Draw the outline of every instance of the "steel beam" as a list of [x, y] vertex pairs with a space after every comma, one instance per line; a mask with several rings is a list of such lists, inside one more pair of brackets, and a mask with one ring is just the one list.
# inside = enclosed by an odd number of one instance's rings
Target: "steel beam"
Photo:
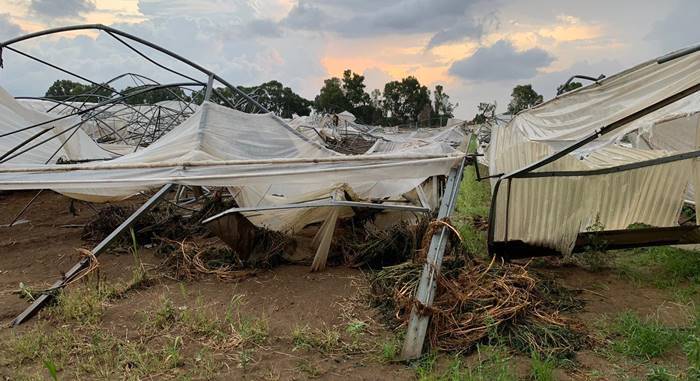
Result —
[[[449, 233], [448, 228], [443, 226], [436, 231], [432, 237], [427, 256], [422, 272], [415, 298], [419, 305], [428, 307], [432, 305], [437, 287], [437, 278], [439, 274]], [[415, 359], [421, 356], [430, 316], [421, 314], [415, 304], [411, 311], [408, 327], [401, 355], [401, 360], [408, 360]], [[466, 159], [465, 157], [457, 168], [453, 168], [449, 175], [438, 214], [438, 221], [449, 217], [454, 209], [459, 191]]]
[[334, 200], [330, 198], [319, 201], [312, 201], [294, 204], [275, 205], [254, 207], [238, 207], [232, 208], [204, 220], [201, 223], [206, 224], [212, 222], [229, 214], [247, 212], [259, 212], [275, 210], [282, 210], [308, 208], [321, 207], [352, 207], [376, 209], [404, 211], [420, 213], [424, 213], [429, 212], [429, 208], [409, 205], [402, 205], [378, 203], [363, 202], [339, 200]]
[[[47, 290], [35, 299], [33, 303], [12, 321], [11, 325], [16, 326], [22, 323], [34, 315], [50, 301], [53, 296], [52, 291], [59, 289], [63, 287], [77, 276], [84, 269], [90, 264], [90, 257], [84, 257], [67, 272], [65, 274], [63, 278], [57, 281]], [[158, 202], [173, 186], [173, 184], [166, 184], [155, 194], [96, 246], [92, 249], [92, 254], [96, 257], [100, 254], [122, 233], [126, 230], [141, 216], [147, 212], [158, 203]]]

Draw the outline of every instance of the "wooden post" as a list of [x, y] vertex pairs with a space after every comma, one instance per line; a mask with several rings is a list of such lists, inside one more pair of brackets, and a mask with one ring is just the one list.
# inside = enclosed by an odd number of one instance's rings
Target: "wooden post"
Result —
[[[436, 231], [432, 237], [426, 261], [424, 265], [415, 298], [420, 305], [429, 307], [433, 302], [437, 285], [437, 276], [440, 271], [449, 230], [443, 226]], [[421, 315], [415, 304], [412, 309], [401, 356], [402, 361], [420, 358], [430, 318], [430, 315]], [[454, 208], [459, 191], [466, 158], [464, 158], [458, 167], [451, 170], [448, 178], [438, 214], [438, 219], [442, 219], [450, 216]]]

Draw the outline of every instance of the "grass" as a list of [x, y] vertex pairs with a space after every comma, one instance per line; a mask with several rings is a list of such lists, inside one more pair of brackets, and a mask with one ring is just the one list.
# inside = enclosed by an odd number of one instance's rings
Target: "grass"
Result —
[[531, 365], [530, 378], [534, 381], [555, 381], [554, 373], [555, 365], [553, 361], [549, 358], [543, 359], [538, 352], [533, 352], [531, 356]]
[[14, 375], [18, 378], [26, 373], [22, 366], [33, 365], [46, 368], [51, 375], [69, 371], [72, 377], [64, 375], [59, 378], [97, 378], [102, 379], [121, 378], [140, 378], [164, 372], [182, 366], [183, 362], [180, 352], [183, 339], [162, 340], [158, 343], [147, 343], [141, 339], [133, 341], [119, 337], [92, 327], [50, 327], [46, 325], [41, 325], [20, 335], [16, 333], [0, 343], [0, 353], [8, 368], [18, 372]]
[[657, 321], [652, 319], [641, 319], [636, 315], [630, 312], [624, 312], [613, 322], [612, 329], [612, 334], [618, 338], [612, 342], [612, 349], [617, 352], [630, 357], [641, 359], [649, 359], [661, 356], [666, 353], [675, 345], [679, 343], [679, 335], [677, 331], [663, 325]]
[[268, 340], [268, 322], [265, 316], [258, 318], [242, 317], [237, 308], [241, 297], [234, 297], [225, 318], [220, 318], [198, 297], [193, 308], [179, 307], [170, 299], [164, 296], [143, 313], [145, 319], [118, 333], [105, 327], [100, 323], [105, 295], [111, 295], [107, 286], [100, 293], [93, 288], [82, 286], [59, 295], [58, 303], [49, 310], [51, 319], [41, 322], [31, 330], [7, 332], [0, 341], [0, 367], [7, 370], [13, 379], [29, 378], [34, 379], [99, 379], [190, 378], [209, 379], [226, 364], [217, 359], [223, 357], [236, 360], [243, 369], [254, 363], [255, 350]]
[[620, 274], [635, 281], [652, 284], [660, 288], [675, 287], [685, 283], [693, 285], [700, 285], [700, 255], [696, 252], [670, 246], [660, 246], [632, 250], [619, 254], [616, 259], [616, 264]]
[[476, 181], [476, 172], [473, 165], [465, 168], [459, 194], [457, 200], [455, 213], [453, 215], [453, 219], [463, 239], [463, 243], [469, 252], [483, 255], [486, 251], [486, 233], [477, 229], [474, 225], [474, 221], [486, 221], [489, 213], [490, 197], [490, 186], [488, 181]]
[[434, 353], [427, 354], [414, 364], [417, 379], [421, 381], [508, 381], [517, 380], [516, 374], [511, 364], [511, 359], [507, 352], [503, 347], [497, 346], [479, 346], [477, 350], [477, 363], [471, 366], [464, 364], [462, 356], [455, 355], [450, 362], [445, 370], [441, 372], [437, 371], [437, 364], [438, 356]]
[[319, 329], [313, 329], [308, 326], [296, 326], [292, 332], [292, 342], [294, 350], [316, 350], [324, 354], [339, 352], [353, 351], [353, 344], [342, 340], [341, 334], [337, 329], [330, 327], [326, 327]]

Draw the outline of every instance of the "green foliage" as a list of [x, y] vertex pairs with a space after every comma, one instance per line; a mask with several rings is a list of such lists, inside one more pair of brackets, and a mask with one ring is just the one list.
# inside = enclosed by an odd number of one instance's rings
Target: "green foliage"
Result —
[[102, 86], [85, 84], [68, 80], [56, 80], [46, 91], [45, 96], [54, 99], [67, 101], [86, 102], [98, 103], [112, 96], [116, 91], [108, 85], [100, 85]]
[[470, 253], [485, 254], [486, 250], [486, 233], [475, 226], [477, 221], [487, 221], [489, 212], [490, 198], [490, 187], [488, 181], [476, 181], [476, 173], [474, 167], [470, 166], [465, 168], [463, 178], [457, 200], [455, 212], [452, 219], [459, 231], [464, 244]]
[[47, 369], [52, 380], [56, 381], [58, 380], [57, 371], [56, 365], [52, 361], [47, 359], [43, 361], [45, 368]]
[[66, 321], [74, 321], [86, 324], [94, 324], [101, 320], [104, 310], [104, 303], [111, 294], [108, 290], [101, 290], [98, 288], [86, 286], [70, 290], [64, 290], [58, 296], [56, 305], [49, 310], [50, 315]]
[[473, 366], [465, 366], [459, 356], [455, 356], [452, 361], [444, 372], [436, 374], [436, 364], [437, 356], [433, 353], [424, 356], [413, 364], [418, 380], [425, 381], [508, 381], [517, 380], [515, 373], [510, 364], [510, 359], [503, 348], [495, 346], [479, 346], [478, 351], [478, 363]]
[[364, 83], [365, 77], [348, 69], [344, 71], [342, 78], [333, 77], [324, 81], [324, 86], [321, 88], [320, 93], [315, 99], [315, 107], [320, 111], [327, 113], [339, 113], [346, 110], [352, 113], [356, 117], [359, 122], [371, 124], [380, 124], [384, 118], [380, 107], [381, 103], [380, 98], [382, 93], [373, 92], [372, 96], [365, 92], [366, 85]]
[[399, 352], [399, 344], [396, 339], [392, 340], [385, 341], [381, 343], [381, 360], [384, 362], [389, 362], [395, 360]]
[[477, 108], [477, 113], [474, 117], [471, 122], [474, 124], [481, 124], [485, 123], [489, 120], [495, 118], [496, 103], [495, 101], [492, 103], [481, 102]]
[[256, 101], [275, 114], [283, 118], [291, 118], [295, 114], [300, 116], [309, 115], [312, 102], [304, 98], [296, 93], [289, 87], [284, 86], [281, 82], [275, 80], [271, 80], [260, 85], [252, 87], [238, 87], [248, 94], [256, 94]]
[[673, 381], [677, 379], [671, 375], [666, 368], [658, 366], [660, 367], [654, 367], [650, 369], [646, 376], [646, 381]]
[[518, 85], [514, 87], [511, 96], [511, 100], [508, 106], [508, 114], [514, 115], [523, 110], [534, 106], [543, 102], [543, 97], [536, 92], [529, 83], [528, 85]]
[[613, 334], [617, 337], [611, 348], [617, 352], [630, 357], [647, 359], [657, 357], [669, 351], [679, 340], [678, 334], [672, 329], [666, 327], [657, 321], [649, 319], [642, 320], [636, 315], [630, 312], [625, 312], [617, 318], [612, 327]]
[[531, 365], [530, 378], [534, 381], [555, 381], [554, 374], [555, 364], [551, 359], [547, 358], [543, 359], [539, 353], [540, 352], [532, 352], [531, 359]]
[[324, 84], [320, 91], [319, 95], [315, 99], [315, 107], [320, 111], [327, 113], [339, 113], [343, 111], [352, 109], [352, 106], [346, 97], [341, 79], [335, 77], [324, 80]]
[[601, 222], [599, 214], [597, 214], [592, 224], [586, 228], [586, 232], [591, 233], [586, 243], [584, 252], [576, 255], [576, 261], [591, 271], [597, 271], [607, 266], [611, 260], [611, 255], [606, 251], [607, 243], [599, 234], [605, 230], [605, 225]]
[[574, 81], [560, 85], [557, 89], [557, 94], [561, 94], [583, 87], [582, 83], [575, 81]]
[[134, 105], [145, 104], [152, 105], [162, 101], [175, 100], [187, 100], [188, 98], [182, 89], [177, 87], [170, 88], [150, 89], [157, 85], [143, 85], [141, 86], [128, 86], [121, 92], [126, 96], [128, 96], [126, 103]]
[[641, 282], [651, 283], [660, 288], [675, 287], [684, 282], [690, 282], [692, 286], [700, 284], [700, 255], [696, 252], [670, 246], [658, 246], [627, 251], [617, 256], [616, 264], [621, 274]]
[[433, 94], [434, 104], [433, 111], [435, 115], [435, 118], [437, 118], [441, 121], [441, 125], [446, 124], [448, 119], [453, 117], [454, 109], [459, 105], [455, 105], [450, 102], [450, 97], [444, 91], [444, 87], [441, 85], [436, 85]]
[[688, 337], [684, 345], [683, 344], [683, 349], [687, 357], [688, 362], [689, 366], [687, 372], [688, 379], [695, 380], [700, 380], [700, 338], [692, 333]]
[[384, 98], [384, 110], [389, 116], [388, 120], [389, 124], [398, 124], [417, 121], [420, 114], [426, 106], [430, 106], [431, 102], [430, 97], [430, 92], [426, 86], [421, 85], [419, 81], [413, 76], [409, 76], [399, 81], [392, 81], [385, 84], [383, 96]]

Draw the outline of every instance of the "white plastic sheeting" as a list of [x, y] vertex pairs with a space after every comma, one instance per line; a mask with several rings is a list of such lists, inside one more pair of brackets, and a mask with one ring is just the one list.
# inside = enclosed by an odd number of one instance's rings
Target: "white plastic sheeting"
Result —
[[433, 175], [444, 175], [464, 154], [460, 152], [433, 154], [420, 148], [383, 155], [361, 155], [349, 157], [338, 154], [310, 141], [272, 115], [248, 114], [206, 102], [192, 117], [156, 142], [143, 150], [106, 162], [54, 166], [0, 165], [0, 189], [24, 189], [51, 188], [74, 197], [94, 201], [114, 200], [127, 197], [137, 192], [169, 183], [193, 185], [226, 186], [284, 187], [300, 194], [325, 188], [328, 193], [340, 187], [350, 187], [356, 193], [371, 197], [385, 197], [408, 191]]
[[[623, 229], [633, 223], [643, 223], [654, 226], [673, 226], [677, 224], [685, 193], [698, 171], [693, 159], [593, 176], [518, 178], [502, 181], [496, 204], [494, 227], [494, 241], [516, 240], [569, 253], [573, 249], [577, 234], [586, 230], [598, 218], [606, 230]], [[544, 158], [612, 123], [647, 107], [700, 82], [700, 53], [696, 52], [659, 65], [656, 60], [648, 62], [520, 113], [507, 126], [493, 127], [489, 149], [489, 170], [492, 175], [512, 172]], [[565, 156], [538, 169], [533, 172], [594, 170], [643, 161], [678, 153], [679, 144], [672, 135], [662, 132], [656, 136], [657, 147], [630, 147], [621, 142], [623, 136], [634, 130], [643, 131], [671, 115], [697, 110], [698, 96], [694, 95], [674, 103], [620, 128]], [[696, 145], [697, 125], [689, 121], [683, 133], [693, 137], [683, 146]]]
[[[79, 126], [81, 117], [71, 116], [22, 131], [14, 132], [20, 129], [49, 121], [55, 119], [57, 115], [45, 113], [24, 107], [2, 88], [0, 88], [0, 135], [5, 135], [0, 138], [0, 155], [5, 154], [40, 133], [42, 134], [14, 151], [10, 156], [26, 151], [9, 160], [7, 163], [20, 163], [43, 164], [47, 162], [54, 163], [60, 159], [72, 161], [106, 159], [115, 156], [100, 148]], [[30, 148], [44, 140], [48, 140], [34, 148]]]

